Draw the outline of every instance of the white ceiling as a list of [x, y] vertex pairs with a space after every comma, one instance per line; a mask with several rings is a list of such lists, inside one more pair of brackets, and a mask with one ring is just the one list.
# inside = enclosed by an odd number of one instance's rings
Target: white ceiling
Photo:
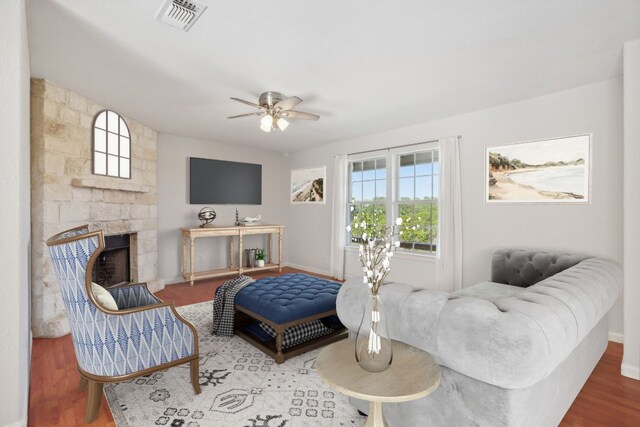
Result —
[[[164, 0], [28, 0], [29, 36], [32, 75], [49, 79], [165, 133], [289, 152], [424, 122], [621, 76], [622, 72], [622, 43], [640, 38], [640, 1], [636, 0], [326, 0], [322, 1], [278, 0], [199, 0], [209, 6], [189, 32], [183, 32], [154, 20]], [[284, 132], [262, 133], [257, 117], [228, 120], [227, 116], [252, 112], [253, 108], [228, 99], [234, 96], [255, 102], [259, 94], [270, 89], [305, 100], [295, 109], [322, 115], [319, 122], [296, 121]]]

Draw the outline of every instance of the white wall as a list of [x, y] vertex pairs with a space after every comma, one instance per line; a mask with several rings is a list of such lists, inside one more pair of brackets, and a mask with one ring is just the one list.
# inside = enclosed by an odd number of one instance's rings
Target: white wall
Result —
[[[490, 274], [490, 258], [494, 249], [501, 247], [528, 247], [571, 252], [584, 252], [622, 262], [622, 80], [615, 79], [498, 107], [298, 152], [291, 155], [291, 168], [327, 165], [328, 192], [332, 191], [333, 155], [404, 144], [428, 141], [451, 135], [462, 135], [461, 152], [463, 215], [463, 283], [467, 286], [488, 279]], [[484, 155], [486, 147], [524, 141], [572, 135], [592, 132], [592, 174], [591, 203], [583, 205], [537, 204], [487, 205], [484, 201]], [[330, 271], [331, 193], [327, 205], [293, 207], [289, 229], [290, 263], [318, 271]], [[419, 286], [432, 287], [434, 263], [416, 260], [403, 260], [394, 256], [390, 280], [411, 282]], [[622, 330], [622, 313], [620, 302], [611, 315], [611, 331], [620, 334]], [[349, 253], [347, 259], [347, 273], [357, 273], [357, 258], [355, 253]]]
[[[261, 214], [264, 223], [273, 224], [287, 224], [289, 208], [288, 197], [289, 176], [288, 159], [286, 155], [278, 152], [238, 146], [209, 141], [192, 139], [163, 134], [158, 134], [158, 255], [160, 277], [168, 283], [181, 282], [182, 257], [180, 227], [196, 227], [201, 224], [196, 217], [200, 209], [207, 205], [189, 205], [189, 182], [188, 167], [189, 157], [194, 157], [262, 164], [262, 205], [210, 205], [217, 212], [217, 217], [214, 221], [214, 225], [233, 225], [235, 220], [235, 209], [238, 208], [240, 218]], [[227, 244], [224, 238], [196, 239], [196, 270], [203, 270], [227, 267]], [[266, 247], [266, 236], [248, 236], [243, 243], [244, 248]], [[287, 237], [290, 231], [285, 228], [284, 250], [286, 255], [288, 250]], [[277, 238], [274, 238], [274, 248], [277, 248]]]
[[29, 107], [30, 75], [25, 0], [5, 0], [0, 3], [0, 50], [2, 57], [0, 64], [0, 139], [0, 169], [3, 181], [0, 187], [0, 234], [2, 241], [0, 248], [0, 259], [2, 263], [2, 309], [0, 313], [0, 361], [2, 368], [0, 379], [0, 424], [13, 426], [26, 425], [30, 358], [29, 311], [29, 270], [28, 265], [30, 230], [29, 196], [30, 192], [29, 175]]
[[622, 374], [636, 379], [640, 379], [640, 230], [640, 192], [637, 187], [640, 182], [640, 112], [640, 39], [632, 42], [625, 43], [624, 48], [624, 173], [624, 232], [624, 274], [625, 278], [624, 325], [624, 353], [622, 367]]

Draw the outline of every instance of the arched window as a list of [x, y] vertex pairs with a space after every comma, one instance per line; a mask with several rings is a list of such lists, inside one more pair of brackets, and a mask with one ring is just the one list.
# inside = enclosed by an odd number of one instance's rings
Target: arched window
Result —
[[94, 120], [93, 139], [93, 173], [97, 175], [104, 175], [123, 178], [131, 178], [131, 142], [129, 130], [123, 118], [116, 112], [109, 110], [103, 110], [97, 114]]

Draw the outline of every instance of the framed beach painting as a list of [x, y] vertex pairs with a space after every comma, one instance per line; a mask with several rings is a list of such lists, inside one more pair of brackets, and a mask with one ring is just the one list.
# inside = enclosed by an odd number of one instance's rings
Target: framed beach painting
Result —
[[326, 195], [325, 191], [326, 175], [326, 166], [306, 169], [296, 169], [291, 171], [291, 178], [290, 199], [292, 204], [325, 204]]
[[486, 149], [485, 171], [486, 203], [589, 203], [590, 193], [591, 134], [581, 135], [491, 147]]

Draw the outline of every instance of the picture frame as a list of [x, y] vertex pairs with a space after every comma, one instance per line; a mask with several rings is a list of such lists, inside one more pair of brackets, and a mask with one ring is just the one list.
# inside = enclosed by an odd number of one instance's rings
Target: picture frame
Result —
[[291, 204], [326, 204], [326, 166], [319, 167], [291, 170], [290, 195]]
[[516, 203], [566, 203], [589, 204], [591, 199], [591, 133], [571, 136], [523, 142], [500, 146], [486, 147], [485, 152], [485, 202], [489, 204]]

